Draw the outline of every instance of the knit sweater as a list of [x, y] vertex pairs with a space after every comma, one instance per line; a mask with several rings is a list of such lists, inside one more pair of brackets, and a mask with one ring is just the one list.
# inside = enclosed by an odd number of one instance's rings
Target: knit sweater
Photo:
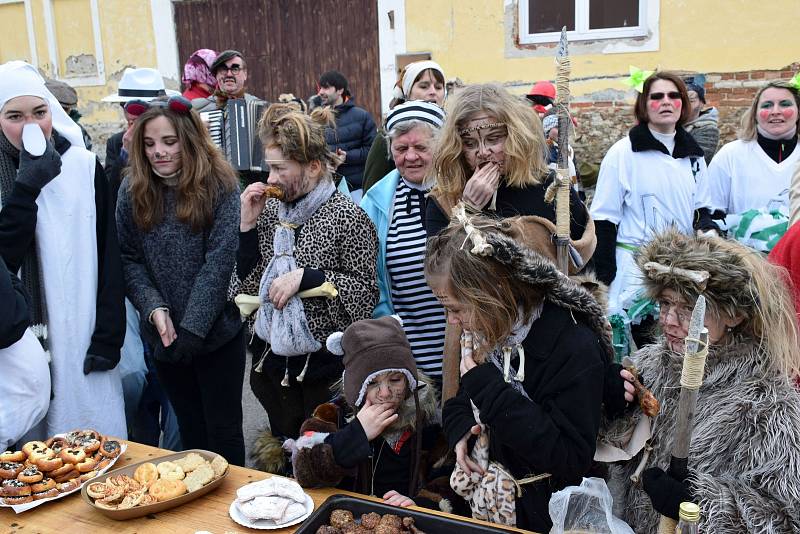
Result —
[[141, 333], [146, 341], [156, 346], [160, 345], [159, 335], [148, 320], [152, 311], [160, 306], [169, 308], [172, 321], [176, 329], [180, 327], [204, 339], [204, 351], [213, 351], [231, 339], [242, 328], [236, 307], [226, 299], [228, 283], [232, 273], [238, 245], [238, 231], [240, 216], [240, 203], [238, 190], [220, 194], [215, 202], [213, 223], [202, 232], [194, 233], [189, 225], [179, 220], [176, 211], [176, 194], [174, 188], [166, 188], [164, 192], [164, 215], [162, 221], [147, 232], [143, 232], [134, 221], [128, 180], [126, 177], [120, 188], [117, 205], [117, 225], [128, 297], [141, 314]]

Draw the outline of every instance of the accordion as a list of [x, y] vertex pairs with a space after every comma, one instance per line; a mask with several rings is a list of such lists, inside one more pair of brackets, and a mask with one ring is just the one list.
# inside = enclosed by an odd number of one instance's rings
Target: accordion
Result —
[[205, 122], [206, 121], [212, 140], [224, 153], [228, 162], [238, 171], [267, 171], [268, 167], [264, 162], [264, 150], [257, 133], [258, 122], [268, 103], [260, 100], [248, 101], [242, 99], [228, 100], [225, 110], [217, 110], [199, 113]]

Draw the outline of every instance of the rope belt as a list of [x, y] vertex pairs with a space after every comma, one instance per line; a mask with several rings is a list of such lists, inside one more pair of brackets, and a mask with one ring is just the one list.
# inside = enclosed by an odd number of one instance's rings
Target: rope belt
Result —
[[514, 483], [516, 490], [517, 499], [522, 497], [522, 486], [528, 484], [543, 480], [552, 476], [550, 473], [543, 473], [538, 475], [534, 475], [517, 480], [500, 464], [492, 461], [490, 465], [494, 465], [496, 469]]

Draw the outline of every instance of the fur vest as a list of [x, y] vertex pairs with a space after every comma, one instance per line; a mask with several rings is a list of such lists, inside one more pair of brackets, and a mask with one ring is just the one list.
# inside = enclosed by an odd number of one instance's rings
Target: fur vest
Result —
[[[712, 350], [707, 359], [704, 378], [697, 400], [695, 423], [689, 452], [690, 489], [701, 511], [700, 529], [704, 532], [724, 533], [747, 532], [800, 533], [800, 393], [784, 378], [768, 367], [764, 349], [751, 342], [738, 341]], [[653, 424], [652, 451], [647, 467], [669, 468], [680, 393], [680, 378], [683, 356], [670, 351], [663, 343], [645, 347], [634, 355], [634, 359], [643, 381], [661, 403], [661, 410]], [[609, 484], [614, 494], [615, 513], [627, 521], [637, 533], [656, 533], [659, 519], [647, 495], [640, 486], [633, 486], [630, 479], [641, 459], [641, 453], [625, 464], [612, 466]], [[614, 440], [643, 415], [637, 410], [633, 415], [616, 420], [605, 432], [607, 438]]]

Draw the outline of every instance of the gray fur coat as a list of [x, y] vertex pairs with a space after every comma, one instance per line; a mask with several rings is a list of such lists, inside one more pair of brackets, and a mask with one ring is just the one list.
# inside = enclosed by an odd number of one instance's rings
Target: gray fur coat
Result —
[[[734, 343], [716, 349], [708, 356], [703, 384], [699, 392], [689, 457], [690, 487], [701, 510], [700, 531], [718, 533], [800, 533], [800, 393], [787, 381], [765, 367], [763, 349], [748, 343]], [[643, 381], [661, 403], [661, 410], [655, 421], [651, 443], [654, 448], [647, 466], [668, 469], [678, 408], [682, 355], [674, 354], [662, 343], [645, 347], [634, 355], [634, 359]], [[659, 517], [641, 486], [635, 488], [629, 478], [639, 463], [641, 453], [625, 464], [612, 466], [610, 484], [615, 502], [615, 513], [627, 521], [637, 533], [656, 533]], [[642, 415], [638, 408], [633, 415], [617, 420], [600, 433], [614, 440]]]

